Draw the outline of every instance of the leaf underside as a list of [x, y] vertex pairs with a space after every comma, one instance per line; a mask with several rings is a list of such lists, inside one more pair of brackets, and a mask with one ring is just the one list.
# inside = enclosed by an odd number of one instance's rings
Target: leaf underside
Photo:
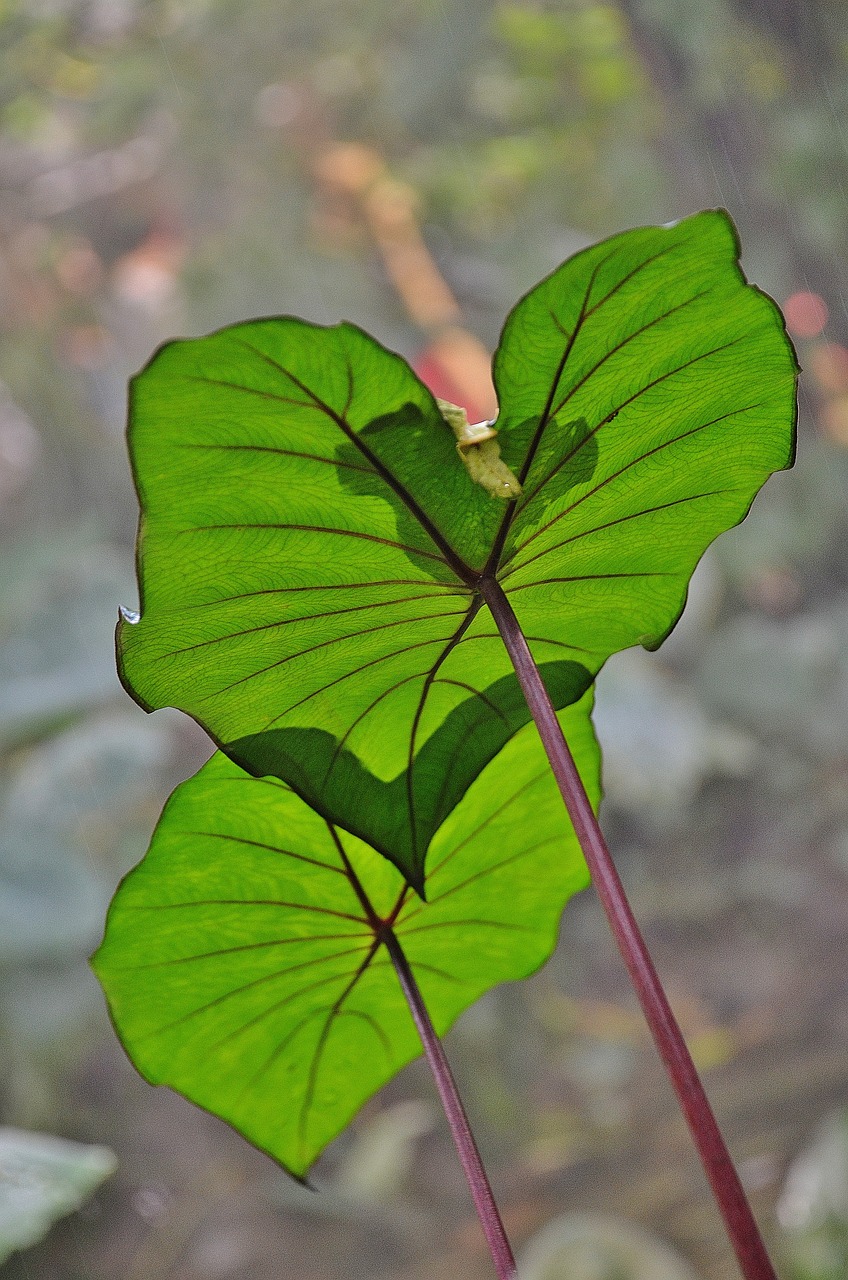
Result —
[[[422, 1049], [375, 920], [393, 929], [412, 967], [438, 1033], [443, 1033], [463, 1009], [492, 985], [531, 973], [550, 955], [564, 902], [588, 882], [586, 869], [533, 725], [518, 733], [482, 773], [435, 835], [427, 867], [428, 902], [416, 897], [395, 867], [364, 842], [326, 821], [281, 782], [248, 776], [221, 753], [172, 795], [144, 861], [124, 879], [110, 910], [105, 939], [93, 962], [122, 1040], [141, 1073], [153, 1083], [165, 1083], [226, 1120], [298, 1178], [371, 1095]], [[560, 716], [594, 805], [599, 799], [599, 755], [589, 719], [590, 694]]]
[[126, 686], [146, 708], [175, 705], [192, 714], [244, 768], [284, 779], [334, 821], [342, 819], [391, 859], [420, 890], [428, 844], [449, 806], [445, 785], [457, 796], [525, 716], [495, 621], [478, 592], [481, 578], [498, 578], [560, 708], [577, 699], [610, 653], [634, 644], [659, 645], [679, 617], [692, 569], [713, 537], [741, 519], [768, 474], [791, 463], [794, 445], [796, 363], [775, 304], [744, 282], [728, 215], [716, 210], [667, 227], [628, 231], [578, 254], [524, 298], [507, 319], [494, 364], [501, 456], [524, 486], [520, 500], [505, 507], [472, 482], [430, 394], [403, 361], [349, 324], [325, 329], [287, 318], [257, 321], [164, 347], [133, 384], [130, 439], [143, 513], [139, 541], [141, 621], [118, 625], [119, 661]]

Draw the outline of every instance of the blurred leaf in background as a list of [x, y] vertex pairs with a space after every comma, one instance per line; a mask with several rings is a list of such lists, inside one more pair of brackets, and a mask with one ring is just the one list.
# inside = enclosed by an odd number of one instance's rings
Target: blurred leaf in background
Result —
[[529, 1280], [621, 1280], [697, 1280], [696, 1275], [683, 1259], [657, 1238], [615, 1217], [586, 1212], [564, 1216], [551, 1222], [529, 1242], [520, 1260], [522, 1276]]
[[115, 699], [114, 648], [111, 639], [115, 615], [114, 600], [134, 600], [135, 587], [129, 558], [113, 547], [95, 543], [83, 532], [69, 532], [48, 542], [29, 540], [8, 549], [0, 582], [0, 750], [7, 750], [36, 739]]
[[848, 1266], [848, 1112], [842, 1107], [825, 1116], [805, 1147], [789, 1168], [777, 1209], [778, 1217], [786, 1232], [786, 1258], [792, 1280], [840, 1280]]
[[64, 1141], [47, 1135], [0, 1127], [0, 1264], [8, 1260], [12, 1253], [35, 1244], [46, 1235], [54, 1221], [79, 1208], [115, 1170], [117, 1162], [112, 1152], [105, 1148]]

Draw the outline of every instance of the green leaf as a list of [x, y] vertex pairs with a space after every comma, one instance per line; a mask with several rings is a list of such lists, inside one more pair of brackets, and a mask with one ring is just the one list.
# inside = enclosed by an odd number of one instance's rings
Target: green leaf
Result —
[[[397, 869], [370, 846], [322, 818], [283, 783], [248, 776], [221, 753], [171, 796], [145, 859], [123, 882], [110, 909], [105, 940], [92, 962], [108, 996], [115, 1025], [137, 1068], [153, 1083], [166, 1083], [229, 1122], [298, 1177], [375, 1091], [422, 1050], [375, 920], [390, 922], [418, 980], [437, 1032], [443, 1033], [463, 1009], [495, 983], [526, 976], [546, 960], [554, 945], [563, 903], [588, 882], [587, 870], [533, 725], [521, 729], [481, 774], [436, 833], [428, 859], [426, 903], [413, 894]], [[560, 715], [593, 803], [599, 798], [599, 755], [589, 719], [591, 694]]]
[[514, 512], [508, 512], [498, 536], [497, 575], [525, 630], [559, 634], [565, 617], [569, 644], [595, 670], [611, 653], [636, 643], [656, 648], [675, 625], [684, 604], [689, 577], [706, 546], [721, 532], [744, 518], [758, 489], [773, 471], [787, 467], [794, 460], [797, 364], [776, 305], [746, 282], [737, 264], [738, 242], [728, 215], [710, 210], [668, 227], [633, 230], [579, 253], [523, 299], [508, 318], [494, 362], [505, 457], [525, 487]]
[[468, 475], [432, 397], [403, 361], [348, 324], [325, 330], [293, 319], [262, 320], [165, 347], [133, 384], [130, 439], [143, 514], [140, 534], [141, 620], [119, 624], [119, 660], [126, 687], [148, 708], [172, 704], [190, 712], [245, 769], [282, 777], [321, 810], [388, 854], [419, 889], [428, 842], [446, 811], [442, 787], [458, 795], [525, 716], [498, 629], [478, 590], [482, 579], [498, 577], [559, 707], [574, 701], [610, 654], [635, 643], [657, 646], [680, 615], [693, 566], [714, 536], [745, 516], [755, 492], [771, 472], [792, 462], [796, 364], [776, 306], [743, 280], [732, 223], [722, 212], [706, 212], [669, 227], [628, 231], [575, 256], [518, 304], [508, 320], [495, 360], [501, 454], [525, 488], [516, 504], [494, 500]]
[[14, 1253], [42, 1241], [56, 1221], [80, 1208], [117, 1167], [116, 1157], [107, 1148], [80, 1144], [48, 1135], [0, 1127], [0, 1266]]
[[[354, 753], [339, 746], [339, 741], [324, 729], [272, 729], [227, 744], [227, 754], [254, 775], [283, 777], [306, 801], [365, 840], [396, 864], [419, 892], [424, 893], [423, 868], [429, 845], [436, 830], [489, 760], [531, 716], [515, 677], [505, 674], [478, 697], [467, 697], [453, 708], [403, 772], [386, 783], [368, 772]], [[589, 687], [590, 675], [582, 665], [568, 661], [543, 664], [541, 671], [555, 706], [570, 706]]]

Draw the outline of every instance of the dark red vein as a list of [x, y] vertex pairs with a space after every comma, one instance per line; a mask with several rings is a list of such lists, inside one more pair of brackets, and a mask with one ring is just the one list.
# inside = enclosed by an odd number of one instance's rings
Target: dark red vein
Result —
[[346, 353], [345, 358], [347, 386], [347, 394], [344, 407], [341, 416], [346, 421], [353, 401], [355, 385], [353, 367], [349, 354]]
[[[355, 606], [347, 606], [341, 609], [327, 610], [310, 615], [300, 615], [264, 624], [222, 637], [228, 639], [258, 631], [306, 622], [338, 617], [358, 612], [384, 608], [427, 600], [440, 600], [442, 596], [429, 593], [424, 593], [411, 596], [375, 601]], [[254, 596], [260, 594], [274, 594], [273, 592], [249, 593]], [[455, 591], [447, 594], [459, 594]]]
[[[347, 631], [342, 634], [309, 646], [305, 649], [287, 655], [273, 665], [280, 666], [297, 658], [313, 653], [320, 649], [398, 626], [411, 625], [436, 619], [456, 616], [457, 609], [449, 611], [394, 620], [385, 623], [377, 624], [352, 632]], [[236, 632], [218, 636], [186, 646], [182, 648], [157, 655], [157, 660], [162, 660], [199, 649], [286, 626], [302, 619], [285, 619], [270, 623], [261, 624]]]
[[[256, 1026], [270, 1016], [301, 998], [329, 985], [343, 981], [348, 977], [349, 969], [318, 980], [288, 994], [260, 1011], [246, 1022], [234, 1028], [210, 1046], [210, 1051], [214, 1052]], [[245, 1086], [242, 1095], [257, 1081], [265, 1069], [271, 1064], [270, 1059], [265, 1068], [261, 1068]], [[304, 1021], [309, 1021], [312, 1016], [322, 1010], [309, 1010]], [[294, 1031], [286, 1037], [287, 1043], [293, 1037]], [[361, 947], [357, 954], [365, 949]]]
[[186, 443], [175, 446], [179, 449], [211, 451], [264, 453], [288, 457], [293, 457], [325, 464], [338, 468], [357, 471], [366, 474], [372, 474], [374, 469], [334, 458], [329, 458], [301, 451], [286, 449], [280, 447], [245, 444]]
[[631, 572], [590, 574], [556, 577], [544, 579], [535, 579], [530, 583], [520, 584], [506, 590], [508, 594], [533, 587], [549, 584], [562, 583], [580, 583], [621, 579], [640, 579], [660, 577], [676, 577], [677, 575], [669, 571], [635, 571]]
[[[525, 792], [547, 775], [545, 769], [526, 782], [516, 791], [509, 796], [485, 818], [480, 822], [428, 872], [427, 881], [428, 886], [432, 884], [434, 879], [465, 847], [482, 833], [488, 825], [498, 817]], [[413, 914], [417, 914], [422, 908], [420, 904], [415, 904], [415, 911], [405, 916], [405, 921], [411, 919]]]
[[380, 918], [374, 908], [367, 893], [356, 872], [345, 849], [337, 829], [333, 823], [326, 821], [327, 828], [339, 855], [345, 875], [357, 899], [365, 914], [368, 923], [376, 935], [379, 935], [384, 926], [384, 922]]
[[[369, 661], [350, 672], [345, 673], [303, 697], [270, 721], [268, 727], [277, 723], [294, 710], [314, 697], [318, 696], [338, 684], [361, 673], [372, 666], [377, 665], [392, 658], [405, 655], [412, 650], [444, 642], [445, 636], [431, 641], [416, 642], [402, 648]], [[259, 671], [258, 675], [265, 674]]]
[[239, 392], [290, 406], [309, 410], [313, 409], [314, 405], [297, 400], [292, 397], [283, 396], [278, 393], [268, 391], [223, 379], [212, 378], [207, 375], [187, 375], [187, 381]]
[[[309, 1010], [287, 1033], [264, 1062], [253, 1075], [246, 1080], [238, 1096], [239, 1101], [243, 1100], [245, 1096], [255, 1088], [261, 1078], [282, 1055], [292, 1042], [300, 1031], [316, 1018], [321, 1017], [326, 1011], [327, 1006]], [[227, 1037], [212, 1048], [218, 1048], [234, 1037], [231, 1032]], [[259, 1019], [255, 1018], [244, 1029], [248, 1029]]]
[[253, 591], [242, 592], [187, 606], [186, 608], [205, 608], [259, 596], [309, 592], [348, 591], [399, 585], [411, 585], [420, 587], [437, 588], [449, 594], [458, 594], [460, 588], [454, 583], [441, 583], [436, 580], [418, 579], [393, 579], [348, 583], [344, 582], [340, 583], [290, 586], [258, 589]]
[[166, 967], [253, 951], [284, 946], [360, 938], [366, 939], [370, 937], [370, 933], [337, 933], [330, 935], [313, 935], [297, 936], [235, 945], [204, 952], [136, 965], [126, 966], [124, 970], [132, 972]]
[[192, 836], [201, 836], [273, 852], [336, 874], [342, 873], [340, 868], [312, 857], [266, 843], [246, 838], [218, 832], [200, 831], [189, 831], [185, 833]]
[[435, 929], [472, 926], [479, 927], [490, 927], [515, 932], [533, 932], [532, 927], [499, 920], [489, 920], [480, 918], [464, 919], [441, 921], [433, 921], [407, 928], [405, 924], [399, 926], [399, 931], [405, 936]]
[[[618, 525], [680, 505], [730, 492], [726, 490], [718, 490], [688, 496], [674, 500], [611, 520], [588, 530], [581, 531], [539, 552], [517, 565], [512, 565], [499, 575], [499, 580], [503, 583], [513, 574], [525, 568], [536, 560], [571, 543], [601, 532]], [[554, 582], [558, 579], [536, 580], [531, 585], [540, 585], [544, 582]], [[504, 588], [507, 594], [520, 588]]]
[[[306, 1013], [275, 1047], [273, 1051], [255, 1073], [246, 1082], [239, 1095], [239, 1101], [256, 1086], [262, 1077], [284, 1053], [299, 1032], [311, 1022], [331, 1012], [334, 1006], [323, 1006]], [[392, 1049], [385, 1034], [370, 1015], [357, 1011], [340, 1010], [337, 1016], [341, 1016], [348, 1012], [353, 1015], [360, 1016], [367, 1021], [377, 1033], [389, 1058]]]
[[[699, 301], [711, 291], [703, 290], [648, 321], [638, 329], [629, 334], [611, 347], [568, 391], [552, 411], [551, 417], [556, 417], [575, 394], [614, 356], [618, 354], [626, 347], [656, 325], [664, 322], [680, 311]], [[526, 507], [549, 477], [544, 480], [522, 505]], [[724, 345], [731, 346], [742, 339], [738, 339]], [[613, 414], [620, 412], [620, 408], [609, 411]]]
[[259, 784], [268, 786], [287, 793], [293, 793], [293, 789], [278, 778], [266, 777], [257, 777], [245, 773], [240, 776], [221, 779], [219, 784], [226, 785], [240, 785], [245, 783], [249, 783], [253, 786]]
[[480, 700], [508, 726], [509, 721], [504, 712], [482, 691], [464, 682], [449, 678], [438, 676], [431, 683], [450, 685], [466, 690], [475, 698]]
[[[198, 1007], [183, 1014], [175, 1020], [148, 1033], [151, 1036], [157, 1036], [178, 1027], [232, 999], [266, 984], [288, 978], [292, 973], [312, 968], [360, 953], [365, 949], [360, 946], [331, 954], [313, 958], [307, 961], [262, 975], [238, 987], [229, 990]], [[258, 1020], [266, 1016], [271, 1009], [275, 1009], [318, 987], [333, 981], [338, 981], [345, 973], [333, 975], [329, 978], [320, 980], [286, 996], [283, 1001], [263, 1011], [260, 1017], [240, 1026], [237, 1033], [229, 1033], [225, 1040], [234, 1034], [239, 1034]], [[222, 1042], [216, 1042], [215, 1048], [219, 1047]]]
[[236, 522], [203, 526], [195, 525], [179, 531], [182, 534], [228, 530], [244, 532], [256, 529], [268, 529], [310, 532], [348, 537], [370, 541], [445, 564], [444, 557], [432, 552], [410, 546], [388, 538], [360, 531], [285, 522], [260, 522], [252, 523]]
[[[315, 1093], [320, 1066], [335, 1019], [339, 1017], [345, 1003], [367, 971], [382, 943], [381, 938], [375, 938], [370, 949], [344, 989], [330, 1008], [317, 1042], [309, 1069], [298, 1121], [298, 1135], [302, 1148], [305, 1142], [307, 1120]], [[384, 1037], [384, 1047], [390, 1058], [390, 1046], [386, 1048], [386, 1042]]]
[[[313, 697], [346, 679], [354, 677], [370, 667], [406, 653], [412, 649], [442, 643], [446, 637], [439, 637], [429, 641], [422, 641], [382, 655], [345, 673], [291, 705], [284, 711], [270, 721], [269, 725], [276, 723], [293, 710]], [[304, 656], [320, 646], [314, 646], [313, 649], [303, 651], [295, 655], [289, 655], [270, 664], [265, 667], [239, 678], [213, 693], [202, 696], [201, 701], [217, 696], [253, 679], [257, 678], [283, 665], [294, 657]]]
[[[650, 321], [617, 343], [586, 372], [569, 390], [551, 413], [551, 419], [557, 416], [569, 401], [602, 367], [605, 363], [653, 326], [667, 319], [677, 311], [698, 301], [709, 291], [707, 290], [690, 298]], [[666, 374], [655, 380], [610, 411], [593, 430], [577, 442], [570, 452], [560, 459], [552, 469], [543, 477], [532, 491], [524, 494], [517, 505], [516, 517], [525, 511], [545, 486], [597, 433], [604, 426], [608, 425], [624, 408], [657, 383], [671, 375]], [[737, 339], [706, 354], [712, 355], [736, 343]], [[671, 372], [676, 373], [705, 356], [700, 356]]]
[[323, 780], [322, 787], [326, 785], [348, 740], [357, 727], [372, 713], [381, 702], [406, 684], [418, 679], [423, 679], [427, 671], [422, 671], [414, 673], [395, 682], [378, 694], [352, 722], [338, 741], [332, 756]]
[[408, 882], [404, 884], [386, 921], [386, 928], [393, 928], [412, 890]]
[[[446, 561], [458, 576], [469, 585], [473, 584], [479, 576], [461, 558], [424, 510], [378, 455], [374, 453], [346, 419], [336, 411], [295, 375], [266, 353], [242, 341], [241, 344], [287, 378], [314, 403], [315, 407], [328, 417], [367, 461], [384, 482], [400, 499], [441, 553], [440, 559]], [[349, 364], [349, 401], [353, 394], [352, 375]]]
[[429, 899], [431, 904], [443, 901], [466, 888], [479, 880], [495, 874], [500, 870], [534, 853], [539, 849], [549, 845], [559, 843], [559, 837], [549, 837], [531, 846], [509, 855], [500, 861], [486, 866], [437, 896]]
[[482, 598], [478, 596], [473, 599], [464, 617], [431, 667], [424, 681], [418, 704], [411, 723], [406, 779], [406, 793], [410, 827], [410, 842], [414, 859], [418, 858], [418, 839], [414, 791], [415, 748], [418, 730], [432, 683], [438, 671], [456, 646], [460, 642], [482, 606]]
[[276, 907], [299, 910], [354, 921], [361, 924], [368, 924], [367, 920], [328, 908], [315, 905], [279, 900], [269, 900], [219, 899], [199, 900], [171, 903], [159, 903], [148, 905], [130, 903], [127, 909], [139, 911], [152, 911], [214, 906], [245, 906]]
[[[580, 647], [568, 642], [563, 642], [546, 637], [532, 636], [525, 637], [534, 643], [542, 643], [550, 645], [591, 656], [600, 651], [592, 650]], [[478, 633], [477, 635], [464, 637], [461, 643], [469, 644], [475, 641], [497, 639], [501, 638], [497, 633]]]
[[[686, 245], [682, 244], [671, 245], [646, 258], [620, 279], [607, 294], [589, 309], [588, 304], [598, 273], [615, 255], [614, 250], [604, 256], [592, 269], [587, 289], [571, 335], [567, 340], [565, 349], [556, 369], [539, 422], [519, 477], [524, 484], [550, 418], [553, 401], [578, 335], [587, 319], [594, 315], [626, 284], [640, 272], [667, 254]], [[510, 528], [517, 514], [518, 504], [510, 504], [498, 530], [484, 571], [484, 575], [493, 575], [497, 570]], [[559, 321], [555, 320], [556, 327], [565, 333]]]
[[[584, 502], [592, 497], [629, 470], [651, 457], [722, 422], [761, 407], [758, 403], [741, 409], [729, 411], [710, 420], [695, 426], [669, 440], [663, 441], [636, 458], [629, 461], [586, 493], [532, 534], [522, 543], [514, 548], [510, 555], [510, 560], [519, 554], [527, 545], [561, 519], [570, 514]], [[628, 400], [621, 407], [629, 404], [664, 378], [671, 375], [666, 374], [648, 384]], [[573, 457], [585, 441], [598, 431], [609, 420], [606, 419], [572, 451], [568, 458]], [[680, 368], [672, 371], [672, 374], [680, 372]]]
[[[591, 272], [584, 296], [571, 335], [567, 340], [561, 357], [557, 365], [540, 418], [521, 468], [519, 479], [523, 487], [526, 480], [552, 413], [552, 405], [569, 358], [586, 317], [589, 300], [599, 271], [613, 255], [609, 253], [595, 265]], [[507, 517], [511, 521], [516, 513], [512, 506], [507, 512]]]
[[[449, 757], [440, 767], [441, 781], [432, 811], [437, 815], [444, 815], [443, 807], [446, 795], [452, 783], [455, 763], [462, 755], [465, 750], [466, 741], [471, 738], [478, 728], [486, 723], [487, 715], [478, 702], [477, 709], [479, 713], [475, 720], [466, 726], [465, 734], [455, 741]], [[492, 708], [500, 714], [504, 723], [508, 725], [508, 719], [500, 713], [497, 708]], [[443, 683], [458, 683], [450, 680]]]
[[[353, 1008], [341, 1008], [335, 1015], [338, 1020], [345, 1017], [360, 1019], [367, 1024], [379, 1040], [384, 1051], [390, 1068], [392, 1064], [392, 1048], [390, 1039], [375, 1017], [365, 1010]], [[375, 960], [370, 967], [372, 973], [377, 968], [386, 967], [379, 961]]]
[[[594, 315], [631, 280], [637, 275], [660, 259], [677, 250], [684, 248], [691, 240], [685, 240], [667, 246], [644, 259], [622, 277], [605, 296], [590, 308], [587, 314], [586, 319]], [[615, 254], [610, 254], [603, 262], [607, 261]]]
[[419, 959], [415, 959], [414, 966], [416, 972], [425, 971], [433, 974], [444, 980], [459, 985], [467, 987], [475, 987], [477, 984], [470, 980], [458, 977], [457, 975], [437, 966]]

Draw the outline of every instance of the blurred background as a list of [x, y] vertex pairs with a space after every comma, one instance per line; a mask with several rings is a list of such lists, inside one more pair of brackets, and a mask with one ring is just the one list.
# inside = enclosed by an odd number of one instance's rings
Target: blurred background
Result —
[[[141, 857], [165, 796], [209, 754], [203, 734], [177, 713], [142, 714], [116, 683], [111, 635], [119, 604], [136, 604], [132, 559], [137, 510], [123, 444], [126, 381], [161, 341], [262, 314], [296, 313], [317, 322], [351, 319], [409, 358], [436, 391], [482, 416], [492, 411], [487, 355], [514, 300], [576, 248], [618, 230], [722, 204], [738, 222], [745, 273], [783, 305], [804, 369], [797, 468], [770, 481], [745, 523], [718, 541], [697, 570], [685, 618], [659, 654], [623, 653], [600, 676], [597, 724], [606, 754], [604, 821], [620, 868], [784, 1278], [834, 1280], [848, 1272], [848, 989], [848, 7], [839, 0], [8, 0], [0, 6], [0, 540], [0, 1258], [8, 1280], [357, 1280], [485, 1280], [492, 1271], [429, 1079], [418, 1062], [373, 1101], [315, 1169], [316, 1194], [299, 1188], [219, 1122], [140, 1080], [121, 1053], [87, 964], [117, 879]], [[555, 959], [530, 981], [491, 992], [450, 1033], [449, 1050], [527, 1280], [731, 1280], [736, 1266], [596, 902], [589, 892], [568, 906]]]

